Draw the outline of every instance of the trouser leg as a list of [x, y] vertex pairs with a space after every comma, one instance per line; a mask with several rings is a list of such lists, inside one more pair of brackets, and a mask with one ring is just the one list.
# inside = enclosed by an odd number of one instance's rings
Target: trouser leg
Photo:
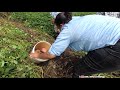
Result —
[[79, 60], [74, 64], [73, 73], [73, 78], [77, 78], [81, 75], [89, 75], [97, 73], [111, 72], [117, 70], [119, 70], [120, 68], [120, 43], [119, 41], [116, 45], [103, 48], [99, 49], [89, 52], [86, 56]]

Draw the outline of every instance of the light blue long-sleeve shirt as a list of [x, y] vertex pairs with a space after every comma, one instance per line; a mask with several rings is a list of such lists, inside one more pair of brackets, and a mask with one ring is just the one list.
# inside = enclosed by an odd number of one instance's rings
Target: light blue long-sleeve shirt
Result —
[[57, 38], [50, 48], [48, 52], [54, 55], [59, 56], [64, 52], [66, 48], [69, 48], [76, 51], [90, 51], [101, 48], [106, 46], [113, 45], [120, 39], [120, 19], [118, 19], [114, 17], [105, 16], [99, 15], [88, 15], [84, 16], [78, 16], [73, 18], [69, 23], [64, 25], [61, 29], [61, 31]]

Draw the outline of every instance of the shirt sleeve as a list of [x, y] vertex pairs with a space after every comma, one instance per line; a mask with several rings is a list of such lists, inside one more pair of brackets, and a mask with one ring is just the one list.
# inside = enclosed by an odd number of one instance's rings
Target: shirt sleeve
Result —
[[67, 29], [65, 29], [60, 32], [62, 33], [60, 33], [55, 41], [51, 46], [48, 52], [51, 54], [55, 55], [56, 56], [60, 56], [65, 50], [69, 45], [70, 43], [70, 37], [71, 35], [69, 30]]

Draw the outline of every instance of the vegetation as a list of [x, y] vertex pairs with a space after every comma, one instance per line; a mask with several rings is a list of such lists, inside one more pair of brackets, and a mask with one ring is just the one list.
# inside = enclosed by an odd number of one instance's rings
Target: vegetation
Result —
[[52, 18], [50, 14], [47, 12], [34, 12], [36, 13], [30, 12], [13, 12], [9, 18], [16, 21], [20, 22], [24, 22], [25, 25], [30, 28], [36, 28], [40, 30], [41, 31], [43, 31], [47, 33], [51, 36], [54, 36], [53, 25], [51, 22]]
[[[3, 19], [5, 18], [0, 18], [0, 58], [0, 77], [3, 78], [44, 78], [45, 70], [44, 72], [44, 68], [46, 71], [49, 70], [50, 67], [45, 67], [48, 69], [46, 70], [43, 66], [34, 64], [29, 58], [29, 53], [35, 43], [41, 40], [45, 40], [50, 42], [51, 44], [54, 40], [54, 33], [53, 26], [51, 22], [52, 17], [50, 16], [49, 12], [13, 12], [8, 15], [5, 13], [5, 17], [7, 16], [7, 18]], [[119, 77], [118, 72], [114, 73], [110, 73], [100, 74], [94, 74], [98, 76], [113, 77]], [[95, 12], [73, 12], [73, 15], [80, 15], [95, 14]], [[4, 16], [2, 13], [1, 16]], [[56, 77], [60, 77], [58, 76], [56, 75]], [[48, 77], [52, 77], [54, 76], [50, 76]], [[79, 54], [77, 53], [78, 54], [73, 54], [75, 55]], [[52, 66], [54, 66], [53, 64]]]
[[[34, 44], [40, 40], [48, 40], [50, 37], [52, 40], [52, 37], [48, 36], [46, 33], [42, 32], [39, 30], [37, 30], [26, 28], [24, 26], [19, 26], [19, 24], [8, 21], [4, 19], [0, 19], [0, 44], [1, 42], [0, 47], [0, 77], [4, 77], [4, 78], [8, 77], [9, 78], [13, 77], [18, 78], [24, 78], [24, 77], [28, 78], [32, 78], [43, 77], [42, 73], [43, 73], [42, 67], [36, 65], [32, 62], [30, 61], [28, 57], [29, 53], [32, 48]], [[24, 27], [24, 29], [22, 28]]]

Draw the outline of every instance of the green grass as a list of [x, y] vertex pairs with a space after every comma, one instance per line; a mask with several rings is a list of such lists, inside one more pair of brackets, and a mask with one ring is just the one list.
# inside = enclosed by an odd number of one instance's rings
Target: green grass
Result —
[[72, 12], [73, 16], [82, 16], [87, 15], [96, 14], [96, 12]]
[[43, 32], [45, 32], [52, 36], [54, 36], [53, 24], [51, 22], [52, 18], [49, 12], [33, 12], [35, 13], [31, 12], [15, 12], [11, 14], [9, 18], [10, 19], [20, 22], [24, 22], [25, 25], [31, 28], [36, 28], [42, 31]]
[[[31, 36], [30, 35], [29, 33], [26, 33], [22, 30], [16, 27], [7, 21], [3, 19], [3, 20], [0, 21], [0, 44], [1, 42], [0, 47], [0, 77], [5, 78], [34, 78], [41, 77], [39, 78], [43, 77], [42, 72], [43, 74], [42, 69], [42, 67], [37, 66], [32, 62], [30, 61], [28, 57], [29, 53], [30, 50], [33, 45], [34, 42], [39, 40], [43, 40], [42, 35], [44, 35], [44, 33], [40, 32], [39, 32], [40, 34], [41, 35], [37, 34], [40, 36], [35, 36], [35, 38], [33, 38], [33, 42], [31, 41], [30, 43], [27, 39]], [[37, 32], [38, 32], [38, 31], [34, 31]]]
[[[27, 31], [30, 31], [35, 33], [35, 35], [32, 34], [28, 32], [25, 32], [25, 30], [14, 25], [9, 21], [2, 19], [0, 19], [0, 77], [3, 78], [42, 78], [43, 76], [43, 71], [42, 67], [36, 65], [32, 62], [30, 60], [28, 57], [30, 51], [34, 44], [40, 40], [47, 40], [45, 41], [53, 40], [52, 36], [54, 36], [54, 32], [52, 23], [51, 22], [52, 17], [49, 14], [49, 12], [14, 12], [9, 16], [9, 20], [13, 20], [14, 21], [19, 22], [27, 26], [26, 30]], [[110, 73], [102, 73], [98, 74], [93, 74], [96, 76], [105, 76], [105, 78], [114, 78], [115, 76]], [[73, 12], [73, 15], [78, 16], [86, 15], [91, 14], [95, 14], [95, 12]], [[28, 29], [33, 29], [31, 30], [27, 30]], [[117, 77], [119, 77], [118, 75]]]

